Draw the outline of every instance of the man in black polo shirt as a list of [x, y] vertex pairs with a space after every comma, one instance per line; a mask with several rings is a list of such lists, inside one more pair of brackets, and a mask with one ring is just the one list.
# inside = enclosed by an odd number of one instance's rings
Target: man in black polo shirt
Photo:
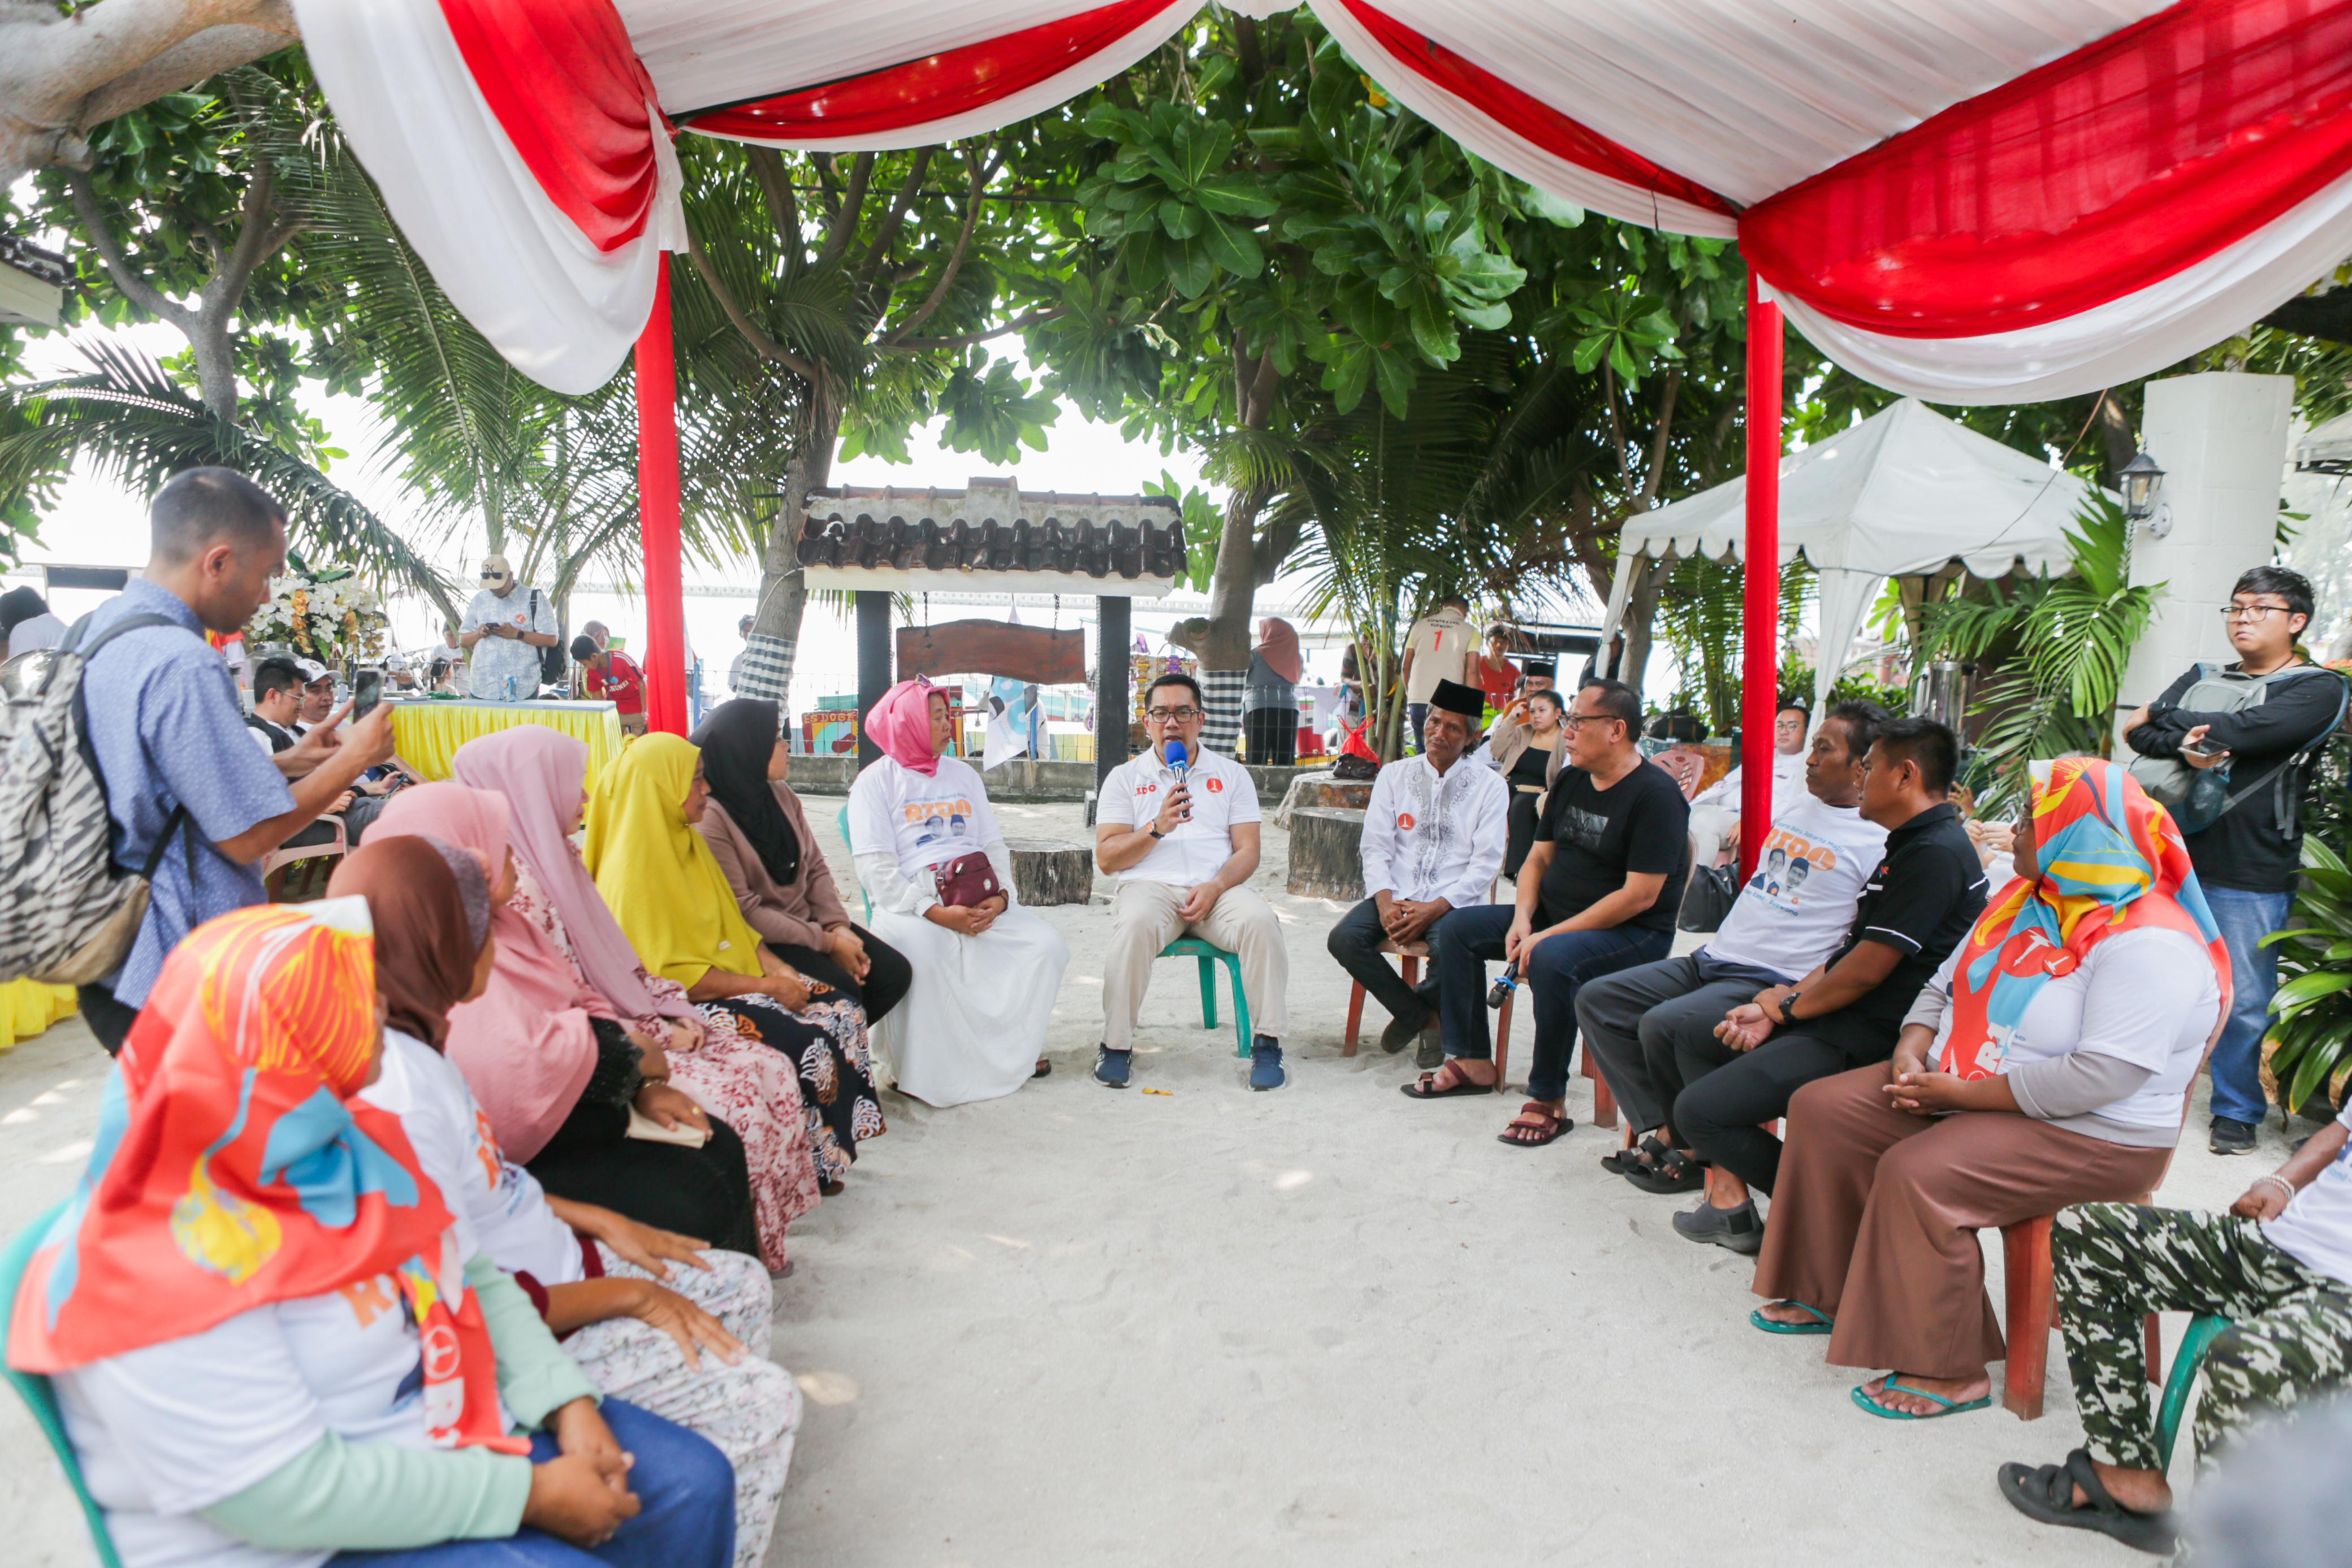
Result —
[[1796, 1090], [1817, 1079], [1889, 1058], [1907, 1009], [1948, 954], [1964, 938], [1986, 903], [1988, 885], [1977, 854], [1947, 796], [1959, 758], [1952, 731], [1931, 720], [1906, 717], [1883, 726], [1864, 764], [1861, 815], [1889, 831], [1882, 860], [1864, 886], [1847, 936], [1830, 960], [1792, 985], [1769, 987], [1727, 1014], [1712, 1041], [1694, 1041], [1670, 1122], [1710, 1169], [1706, 1197], [1696, 1209], [1674, 1217], [1677, 1231], [1748, 1255], [1761, 1249], [1763, 1228], [1748, 1189], [1771, 1193], [1783, 1145], [1760, 1124], [1782, 1118]]

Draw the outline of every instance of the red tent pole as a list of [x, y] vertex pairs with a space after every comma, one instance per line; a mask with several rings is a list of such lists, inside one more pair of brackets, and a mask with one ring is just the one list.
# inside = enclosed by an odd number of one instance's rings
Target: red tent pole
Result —
[[1781, 451], [1783, 339], [1781, 314], [1777, 303], [1762, 297], [1757, 276], [1750, 270], [1748, 282], [1746, 517], [1741, 718], [1740, 864], [1743, 881], [1754, 873], [1771, 821], [1780, 617], [1779, 517], [1779, 464]]
[[673, 332], [667, 253], [661, 255], [653, 309], [635, 350], [639, 430], [639, 475], [644, 578], [647, 613], [646, 711], [649, 729], [684, 736], [688, 728], [688, 691], [684, 657], [681, 555], [681, 508]]

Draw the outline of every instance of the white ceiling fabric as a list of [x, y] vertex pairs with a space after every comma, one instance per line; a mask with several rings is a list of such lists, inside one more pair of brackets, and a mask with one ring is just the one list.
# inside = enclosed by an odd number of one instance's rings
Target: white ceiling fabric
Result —
[[[1930, 117], [2165, 7], [2160, 0], [1374, 0], [1389, 15], [1632, 151], [1744, 206], [1787, 188]], [[1336, 29], [1343, 11], [1336, 0], [1316, 0], [1316, 15]], [[1646, 224], [1646, 212], [1612, 214]]]

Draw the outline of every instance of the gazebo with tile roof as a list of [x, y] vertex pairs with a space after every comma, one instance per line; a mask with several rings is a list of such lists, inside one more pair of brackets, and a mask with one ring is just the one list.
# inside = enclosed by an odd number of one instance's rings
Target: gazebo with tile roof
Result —
[[1125, 727], [1117, 721], [1128, 709], [1130, 601], [1167, 596], [1187, 572], [1187, 547], [1178, 502], [1163, 497], [1022, 490], [1013, 478], [974, 477], [962, 488], [842, 486], [810, 491], [798, 546], [808, 588], [852, 591], [856, 607], [860, 763], [877, 755], [865, 735], [865, 717], [894, 680], [889, 601], [892, 593], [989, 591], [1091, 594], [1098, 600], [1096, 687], [1097, 781], [1124, 758]]

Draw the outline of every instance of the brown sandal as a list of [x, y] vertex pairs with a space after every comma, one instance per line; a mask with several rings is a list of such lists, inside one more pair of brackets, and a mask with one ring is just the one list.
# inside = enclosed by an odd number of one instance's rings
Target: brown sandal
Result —
[[[1523, 1104], [1519, 1114], [1507, 1124], [1506, 1133], [1497, 1135], [1497, 1141], [1515, 1147], [1539, 1148], [1558, 1139], [1574, 1126], [1572, 1117], [1550, 1111], [1542, 1103], [1528, 1101]], [[1523, 1129], [1542, 1134], [1535, 1137], [1512, 1136], [1512, 1129]]]
[[[1483, 1095], [1496, 1092], [1496, 1085], [1477, 1083], [1470, 1079], [1450, 1061], [1435, 1070], [1419, 1072], [1414, 1082], [1400, 1085], [1400, 1092], [1410, 1099], [1425, 1100], [1470, 1095]], [[1438, 1079], [1451, 1070], [1456, 1080], [1452, 1085], [1441, 1088], [1436, 1086]]]

